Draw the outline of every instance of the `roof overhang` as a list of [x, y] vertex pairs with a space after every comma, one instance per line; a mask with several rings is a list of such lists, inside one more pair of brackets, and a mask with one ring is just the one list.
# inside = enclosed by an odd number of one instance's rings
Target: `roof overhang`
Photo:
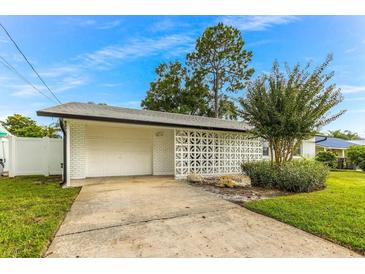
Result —
[[245, 132], [248, 130], [230, 129], [199, 126], [190, 125], [186, 125], [170, 123], [165, 123], [153, 122], [134, 120], [123, 119], [117, 118], [107, 117], [89, 116], [69, 114], [61, 114], [38, 111], [37, 112], [37, 116], [54, 117], [69, 119], [83, 120], [94, 121], [98, 121], [118, 123], [131, 124], [141, 125], [160, 126], [165, 127], [188, 128], [193, 128], [210, 130], [225, 131], [241, 132]]
[[[222, 121], [223, 120], [219, 119], [220, 126], [214, 125], [219, 123], [215, 119], [217, 118], [210, 118], [204, 117], [204, 119], [214, 119], [209, 121], [210, 123], [191, 124], [191, 123], [177, 120], [176, 124], [173, 119], [168, 119], [168, 121], [155, 121], [149, 120], [139, 119], [138, 115], [130, 119], [123, 117], [116, 117], [101, 115], [96, 115], [77, 113], [72, 113], [69, 111], [52, 111], [57, 110], [57, 106], [52, 108], [43, 110], [36, 111], [38, 116], [53, 117], [68, 119], [95, 121], [130, 124], [142, 125], [181, 128], [192, 128], [210, 130], [224, 131], [241, 132], [247, 132], [248, 130], [246, 125], [241, 128], [234, 127], [230, 127], [230, 123], [233, 121], [224, 121], [223, 126], [222, 125]], [[164, 113], [164, 115], [176, 115], [169, 113]], [[188, 117], [195, 117], [188, 115], [182, 115]], [[74, 104], [73, 102], [68, 104]], [[83, 105], [88, 105], [86, 104], [80, 104]], [[136, 110], [139, 111], [144, 111], [142, 110]]]
[[316, 146], [319, 146], [323, 148], [330, 149], [334, 149], [345, 150], [349, 148], [347, 147], [335, 147], [323, 146], [317, 143], [316, 142]]

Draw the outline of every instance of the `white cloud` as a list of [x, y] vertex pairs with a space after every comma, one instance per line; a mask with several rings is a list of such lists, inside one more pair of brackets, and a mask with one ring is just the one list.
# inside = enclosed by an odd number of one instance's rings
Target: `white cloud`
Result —
[[122, 45], [116, 45], [108, 46], [94, 52], [86, 54], [82, 57], [85, 66], [89, 67], [100, 66], [99, 68], [108, 68], [113, 62], [133, 58], [157, 55], [157, 54], [164, 53], [169, 54], [169, 51], [173, 52], [177, 49], [181, 50], [190, 48], [194, 40], [192, 36], [188, 34], [173, 34], [157, 38], [148, 38], [134, 39], [127, 43]]
[[77, 25], [83, 27], [95, 26], [97, 22], [96, 21], [91, 19], [86, 19], [88, 20], [83, 20], [79, 21], [79, 23], [75, 25]]
[[[32, 87], [30, 85], [24, 84], [20, 84], [22, 85], [17, 85], [12, 88], [14, 90], [12, 94], [14, 96], [21, 96], [21, 97], [25, 96], [29, 96], [40, 95], [41, 97], [41, 94]], [[43, 92], [43, 89], [44, 87], [40, 85], [34, 85], [36, 88]], [[48, 91], [47, 92], [48, 94]]]
[[176, 22], [174, 21], [170, 18], [165, 18], [156, 22], [151, 25], [150, 29], [155, 32], [164, 31], [170, 30], [176, 26]]
[[112, 29], [117, 27], [120, 26], [121, 22], [120, 20], [115, 20], [113, 21], [108, 22], [101, 24], [100, 24], [95, 28], [102, 30]]
[[0, 84], [4, 84], [10, 80], [10, 78], [5, 76], [0, 76]]
[[358, 49], [358, 47], [353, 47], [346, 49], [344, 52], [347, 54], [349, 54], [357, 51]]
[[102, 30], [111, 29], [120, 26], [121, 22], [121, 20], [115, 20], [103, 22], [98, 22], [97, 20], [91, 19], [82, 19], [70, 17], [69, 16], [66, 20], [62, 21], [62, 24], [65, 24], [71, 26], [85, 28], [92, 28]]
[[253, 42], [247, 43], [246, 46], [249, 47], [255, 47], [263, 45], [266, 45], [274, 42], [274, 40], [264, 39], [265, 40], [260, 40]]
[[357, 97], [353, 98], [345, 98], [344, 102], [345, 101], [350, 102], [351, 101], [352, 102], [361, 101], [365, 101], [365, 97]]
[[[135, 58], [155, 55], [160, 54], [170, 57], [190, 50], [194, 42], [193, 36], [189, 34], [173, 34], [155, 38], [147, 38], [133, 39], [126, 43], [113, 45], [105, 47], [90, 53], [80, 55], [70, 59], [70, 63], [65, 63], [48, 68], [41, 69], [40, 73], [53, 91], [59, 93], [67, 90], [71, 90], [89, 83], [87, 75], [92, 71], [106, 69], [110, 69], [118, 62], [131, 58]], [[9, 88], [14, 96], [42, 96], [29, 85], [21, 84]], [[45, 90], [43, 86], [39, 85], [34, 85], [48, 96], [49, 92]], [[111, 87], [116, 86], [116, 84], [106, 84], [105, 87]], [[86, 21], [87, 24], [91, 25], [93, 21]], [[0, 81], [7, 80], [0, 77]]]
[[9, 44], [10, 42], [10, 40], [3, 36], [0, 36], [0, 44]]
[[160, 32], [167, 31], [175, 29], [177, 29], [181, 30], [181, 29], [190, 27], [192, 26], [188, 23], [180, 21], [175, 20], [167, 17], [159, 20], [151, 24], [150, 28], [149, 29], [153, 32]]
[[351, 93], [365, 93], [365, 85], [363, 86], [344, 85], [338, 87], [342, 88], [341, 89], [342, 93], [346, 93], [344, 94]]
[[2, 121], [6, 120], [7, 117], [12, 115], [16, 113], [19, 114], [30, 117], [34, 115], [34, 111], [28, 109], [23, 107], [13, 106], [11, 106], [4, 110], [5, 109], [1, 109], [0, 112], [0, 121]]
[[53, 89], [56, 93], [57, 93], [73, 89], [86, 84], [88, 81], [87, 77], [83, 76], [79, 76], [81, 77], [67, 77], [63, 78], [61, 82], [57, 84], [57, 87]]
[[126, 102], [122, 102], [120, 105], [120, 106], [128, 108], [142, 108], [140, 107], [141, 101], [128, 101]]
[[100, 86], [108, 88], [112, 88], [122, 86], [122, 83], [104, 83], [100, 85]]
[[353, 110], [351, 110], [348, 112], [355, 113], [365, 113], [365, 109], [357, 109]]
[[[93, 71], [112, 69], [113, 66], [122, 61], [133, 58], [140, 58], [160, 54], [166, 57], [172, 57], [186, 52], [191, 49], [194, 44], [195, 39], [190, 32], [185, 34], [174, 34], [150, 38], [143, 37], [138, 39], [132, 39], [124, 43], [107, 46], [93, 52], [79, 55], [62, 64], [40, 69], [40, 73], [53, 91], [57, 93], [83, 86], [89, 82], [87, 75]], [[14, 96], [41, 96], [38, 92], [28, 85], [21, 84], [9, 88]], [[49, 93], [42, 85], [35, 86], [48, 95]], [[93, 25], [94, 21], [90, 20], [83, 23], [87, 25]], [[109, 85], [111, 88], [113, 85]]]
[[292, 22], [298, 20], [298, 17], [294, 16], [226, 16], [219, 20], [228, 25], [231, 25], [243, 31], [263, 31], [268, 29], [273, 26], [278, 25], [287, 24]]
[[[49, 85], [51, 89], [54, 93], [58, 93], [76, 88], [85, 84], [86, 84], [88, 79], [85, 77], [66, 77], [62, 79], [62, 80]], [[21, 84], [21, 85], [10, 86], [9, 88], [13, 91], [11, 95], [20, 97], [19, 96], [23, 97], [30, 96], [42, 96], [39, 92], [29, 85], [25, 84]], [[40, 85], [34, 85], [36, 88], [45, 94], [49, 97], [52, 97], [48, 90], [46, 90], [44, 86], [39, 84]]]
[[79, 72], [79, 68], [78, 65], [59, 65], [61, 66], [52, 67], [48, 69], [44, 69], [44, 70], [40, 72], [41, 76], [46, 77], [54, 78]]

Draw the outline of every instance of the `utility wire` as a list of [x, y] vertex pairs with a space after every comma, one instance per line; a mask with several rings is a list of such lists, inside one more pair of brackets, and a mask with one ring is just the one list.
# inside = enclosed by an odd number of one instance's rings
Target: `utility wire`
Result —
[[27, 79], [13, 66], [7, 61], [4, 57], [0, 56], [0, 63], [5, 67], [16, 74], [18, 77], [28, 84], [35, 90], [53, 102], [54, 102], [54, 99], [51, 97], [50, 97], [35, 86]]
[[16, 48], [23, 57], [28, 64], [39, 79], [47, 89], [53, 96], [59, 104], [62, 104], [60, 100], [58, 98], [45, 82], [39, 74], [34, 67], [30, 62], [25, 55], [21, 50], [17, 44], [13, 39], [9, 33], [4, 26], [0, 23], [1, 28], [2, 28], [8, 37], [12, 42]]

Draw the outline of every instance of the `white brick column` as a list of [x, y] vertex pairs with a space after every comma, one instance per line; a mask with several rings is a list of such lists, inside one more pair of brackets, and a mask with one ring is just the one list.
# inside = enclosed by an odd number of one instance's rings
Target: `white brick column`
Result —
[[69, 153], [69, 166], [68, 168], [69, 172], [68, 177], [70, 179], [84, 179], [86, 172], [86, 155], [85, 132], [85, 124], [81, 121], [68, 120], [68, 132], [69, 148], [70, 146]]

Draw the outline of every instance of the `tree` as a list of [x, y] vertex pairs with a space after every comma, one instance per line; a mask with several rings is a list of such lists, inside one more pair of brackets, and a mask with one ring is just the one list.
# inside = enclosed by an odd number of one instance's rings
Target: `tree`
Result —
[[225, 93], [236, 92], [243, 89], [254, 72], [253, 68], [247, 68], [252, 56], [252, 52], [244, 49], [244, 41], [240, 31], [232, 26], [227, 26], [220, 22], [216, 26], [208, 27], [196, 42], [195, 51], [187, 55], [187, 64], [190, 70], [199, 71], [204, 77], [204, 82], [209, 88], [214, 117], [221, 117], [222, 113], [218, 110], [221, 107], [220, 100], [226, 100], [227, 102], [228, 97], [224, 97]]
[[317, 161], [321, 162], [331, 168], [336, 168], [337, 164], [337, 158], [338, 158], [336, 154], [330, 151], [319, 151], [316, 156], [315, 159]]
[[329, 135], [332, 137], [333, 137], [346, 140], [355, 140], [360, 139], [360, 137], [357, 133], [349, 131], [350, 130], [345, 130], [343, 131], [339, 130], [335, 130], [333, 131], [329, 131]]
[[60, 131], [61, 133], [61, 129], [59, 123], [60, 122], [55, 122], [57, 123], [53, 123], [47, 126], [44, 126], [44, 132], [45, 132], [44, 136], [51, 138], [61, 138]]
[[207, 116], [208, 111], [208, 106], [207, 102], [209, 95], [207, 86], [202, 85], [201, 75], [198, 72], [192, 75], [188, 75], [187, 71], [179, 61], [175, 61], [174, 63], [161, 63], [156, 69], [157, 79], [153, 82], [150, 83], [150, 88], [147, 93], [146, 98], [142, 101], [141, 106], [146, 109], [168, 112]]
[[10, 133], [16, 136], [21, 137], [42, 137], [46, 136], [53, 137], [61, 137], [57, 133], [59, 132], [59, 128], [54, 125], [47, 126], [45, 127], [37, 125], [35, 121], [28, 117], [18, 114], [13, 114], [15, 115], [8, 116], [6, 120], [1, 123]]
[[311, 71], [309, 63], [303, 68], [298, 64], [291, 69], [287, 63], [285, 73], [281, 73], [278, 62], [274, 62], [270, 75], [263, 75], [259, 77], [253, 83], [249, 85], [246, 97], [239, 100], [243, 108], [242, 113], [243, 118], [253, 127], [252, 132], [255, 136], [260, 137], [268, 141], [271, 154], [271, 161], [279, 165], [292, 159], [295, 149], [300, 146], [302, 141], [311, 137], [324, 126], [336, 119], [346, 111], [342, 110], [334, 114], [330, 114], [330, 110], [343, 100], [340, 89], [337, 89], [335, 84], [328, 84], [334, 75], [334, 71], [326, 73], [326, 69], [332, 60], [332, 56], [328, 55], [324, 63], [323, 63]]
[[365, 171], [365, 146], [350, 146], [348, 150], [347, 151], [347, 156], [353, 164], [354, 164], [360, 168]]

